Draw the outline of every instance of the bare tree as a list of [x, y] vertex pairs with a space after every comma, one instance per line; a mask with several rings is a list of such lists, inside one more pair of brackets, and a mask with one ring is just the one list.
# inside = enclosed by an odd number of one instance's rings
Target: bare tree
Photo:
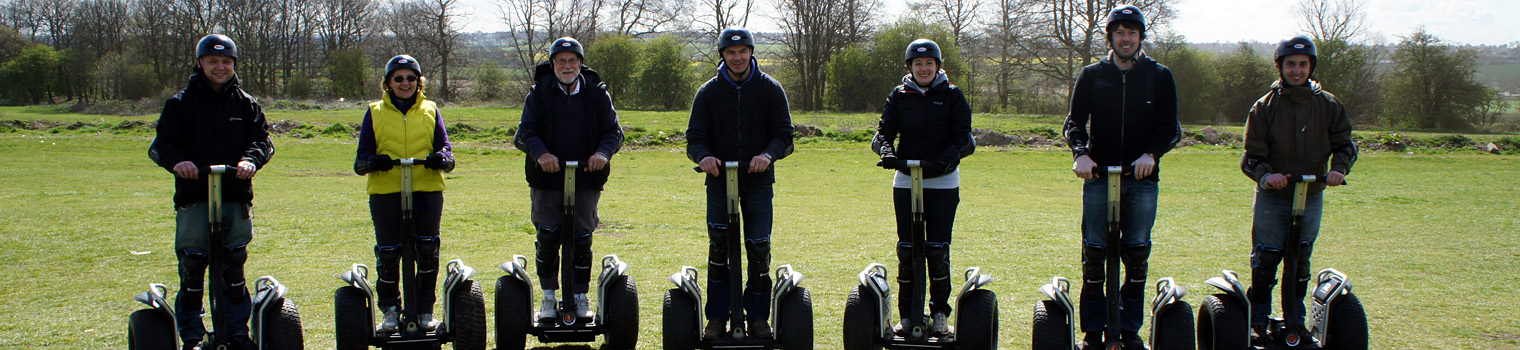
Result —
[[977, 15], [981, 8], [986, 4], [984, 0], [928, 0], [910, 4], [914, 8], [926, 10], [933, 19], [944, 23], [949, 27], [957, 43], [961, 43], [968, 32], [969, 27], [977, 22]]
[[316, 20], [317, 34], [322, 39], [324, 50], [324, 56], [358, 45], [372, 32], [373, 20], [378, 13], [377, 3], [373, 0], [320, 0], [316, 5], [318, 16]]
[[789, 99], [794, 108], [805, 110], [819, 110], [824, 108], [824, 94], [827, 81], [826, 66], [834, 54], [850, 44], [865, 39], [871, 20], [880, 6], [879, 2], [872, 0], [782, 0], [777, 4], [781, 17], [776, 19], [783, 32], [783, 36], [777, 39], [786, 49], [782, 54], [797, 71], [797, 80], [789, 93]]
[[741, 28], [748, 27], [748, 21], [755, 5], [755, 0], [701, 0], [701, 7], [705, 13], [699, 15], [695, 23], [702, 24], [705, 33], [715, 35], [725, 29], [732, 28]]
[[1326, 90], [1335, 93], [1344, 104], [1353, 121], [1359, 124], [1376, 124], [1382, 97], [1376, 63], [1382, 59], [1383, 52], [1365, 38], [1365, 34], [1370, 25], [1366, 20], [1364, 0], [1300, 0], [1294, 14], [1299, 17], [1301, 29], [1308, 33], [1317, 45], [1318, 55], [1314, 75]]
[[424, 62], [428, 62], [431, 71], [428, 75], [432, 81], [436, 81], [439, 92], [435, 91], [435, 98], [447, 101], [453, 98], [454, 88], [451, 84], [450, 69], [462, 59], [456, 53], [459, 47], [461, 34], [458, 21], [464, 14], [459, 12], [458, 0], [417, 0], [397, 4], [393, 14], [391, 31], [395, 33], [406, 52], [411, 52]]
[[604, 0], [498, 0], [501, 21], [507, 24], [511, 31], [510, 41], [514, 50], [511, 54], [516, 64], [516, 68], [521, 69], [526, 76], [531, 76], [533, 68], [540, 60], [539, 56], [547, 52], [547, 45], [556, 38], [566, 36], [587, 39], [596, 33], [598, 16], [596, 12], [600, 10]]
[[[1011, 40], [996, 45], [1009, 45], [1016, 58], [1012, 62], [1020, 68], [1054, 81], [1069, 83], [1074, 80], [1080, 68], [1099, 60], [1108, 50], [1105, 36], [1106, 14], [1118, 4], [1119, 0], [1017, 0], [1013, 3], [1000, 4], [999, 7], [1012, 7], [1012, 11], [998, 11], [1026, 30], [1014, 31]], [[1175, 15], [1170, 5], [1176, 0], [1139, 0], [1130, 3], [1142, 9], [1147, 21], [1147, 32], [1152, 36]], [[1070, 91], [1060, 93], [1064, 96]]]
[[688, 20], [691, 15], [692, 9], [686, 1], [676, 0], [618, 0], [613, 11], [616, 18], [614, 33], [636, 36], [646, 34], [663, 32], [673, 29], [679, 30], [686, 27], [684, 20]]
[[40, 0], [12, 0], [5, 3], [0, 19], [6, 25], [14, 29], [19, 33], [25, 33], [29, 41], [37, 41], [37, 37], [42, 26], [39, 12], [42, 6]]
[[1017, 91], [1014, 87], [1014, 83], [1030, 77], [1030, 70], [1018, 68], [1017, 50], [1016, 43], [1019, 38], [1031, 35], [1027, 32], [1033, 28], [1023, 26], [1018, 17], [1020, 0], [993, 0], [989, 3], [992, 7], [991, 14], [981, 21], [986, 45], [983, 53], [994, 67], [992, 90], [995, 104], [1003, 111], [1008, 111]]
[[1300, 0], [1293, 14], [1300, 18], [1300, 28], [1314, 36], [1316, 41], [1335, 40], [1350, 42], [1363, 35], [1369, 25], [1364, 11], [1365, 3], [1361, 0]]
[[39, 0], [34, 4], [41, 7], [36, 10], [38, 23], [47, 34], [46, 38], [42, 42], [54, 45], [56, 49], [62, 49], [67, 47], [58, 47], [60, 40], [69, 35], [69, 24], [74, 21], [74, 10], [78, 3], [73, 0]]

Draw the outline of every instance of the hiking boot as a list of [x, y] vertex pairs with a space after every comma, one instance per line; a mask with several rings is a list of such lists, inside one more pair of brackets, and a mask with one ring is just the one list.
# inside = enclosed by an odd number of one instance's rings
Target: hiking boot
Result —
[[1267, 324], [1252, 324], [1250, 327], [1250, 337], [1252, 345], [1267, 341], [1271, 339]]
[[772, 331], [766, 320], [757, 320], [749, 322], [748, 323], [747, 327], [750, 337], [763, 338], [772, 338]]
[[1132, 350], [1145, 350], [1145, 345], [1137, 331], [1121, 331], [1120, 337], [1121, 349]]
[[542, 323], [555, 323], [558, 317], [557, 305], [558, 303], [552, 294], [546, 294], [541, 301], [541, 308], [535, 317]]
[[439, 320], [435, 320], [432, 313], [427, 313], [418, 315], [419, 321], [419, 326], [422, 331], [433, 331], [437, 329], [441, 323]]
[[577, 318], [584, 320], [592, 319], [595, 315], [589, 304], [589, 299], [586, 294], [575, 294], [575, 301], [577, 309], [576, 314]]
[[382, 333], [395, 333], [399, 332], [400, 326], [400, 317], [401, 309], [398, 307], [391, 307], [385, 309], [383, 316], [382, 321], [378, 327], [378, 331]]
[[950, 334], [950, 328], [947, 321], [947, 315], [943, 313], [933, 313], [932, 320], [931, 333], [937, 335], [945, 335]]
[[713, 340], [718, 339], [725, 335], [726, 331], [727, 331], [724, 320], [711, 320], [708, 325], [704, 330], [703, 335], [703, 339], [708, 340]]
[[233, 335], [231, 338], [232, 349], [249, 350], [258, 350], [259, 348], [257, 344], [246, 334], [242, 334], [240, 335]]
[[1103, 346], [1103, 333], [1100, 331], [1094, 331], [1092, 332], [1086, 332], [1083, 339], [1081, 348], [1086, 349], [1101, 349]]

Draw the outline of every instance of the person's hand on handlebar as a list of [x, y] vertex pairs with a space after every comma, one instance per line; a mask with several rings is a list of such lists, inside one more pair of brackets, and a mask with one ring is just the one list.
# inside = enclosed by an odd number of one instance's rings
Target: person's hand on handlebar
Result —
[[1134, 168], [1133, 172], [1136, 179], [1142, 179], [1152, 174], [1155, 169], [1155, 159], [1150, 153], [1144, 153], [1131, 164]]
[[194, 163], [187, 161], [183, 161], [176, 164], [172, 169], [172, 170], [178, 177], [188, 179], [198, 179], [198, 170]]
[[593, 154], [588, 160], [584, 171], [597, 171], [601, 170], [605, 167], [609, 160], [606, 156], [599, 152]]
[[237, 166], [237, 170], [235, 176], [240, 179], [250, 179], [254, 176], [257, 171], [257, 168], [252, 162], [244, 160], [246, 161], [240, 161]]
[[715, 177], [719, 175], [719, 166], [721, 162], [719, 159], [711, 156], [705, 156], [698, 164], [701, 171]]
[[763, 153], [762, 154], [754, 156], [748, 164], [748, 172], [753, 173], [757, 173], [764, 172], [768, 169], [772, 162], [771, 158]]
[[543, 172], [552, 173], [560, 171], [560, 162], [559, 158], [551, 153], [545, 152], [538, 157], [537, 162]]
[[1346, 184], [1344, 180], [1345, 175], [1337, 171], [1331, 171], [1326, 174], [1324, 182], [1327, 186], [1338, 186]]
[[1288, 185], [1288, 179], [1285, 175], [1277, 173], [1272, 173], [1265, 177], [1261, 182], [1262, 187], [1269, 190], [1284, 188]]
[[1076, 176], [1083, 179], [1088, 179], [1088, 180], [1096, 178], [1096, 175], [1093, 170], [1097, 167], [1096, 163], [1087, 155], [1080, 155], [1075, 160], [1072, 169]]

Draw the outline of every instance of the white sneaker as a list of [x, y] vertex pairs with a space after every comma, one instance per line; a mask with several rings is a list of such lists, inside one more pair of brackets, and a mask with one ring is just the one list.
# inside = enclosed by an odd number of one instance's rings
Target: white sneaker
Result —
[[576, 314], [577, 318], [584, 319], [592, 319], [595, 315], [589, 304], [589, 299], [586, 294], [575, 294], [575, 300], [577, 309]]
[[419, 322], [421, 330], [426, 331], [433, 331], [437, 329], [441, 322], [433, 318], [433, 314], [428, 313], [419, 315]]
[[551, 323], [556, 321], [558, 317], [557, 308], [558, 301], [553, 296], [553, 294], [546, 293], [544, 298], [542, 298], [540, 311], [537, 314], [537, 319], [544, 323]]
[[931, 332], [934, 334], [942, 335], [951, 333], [947, 321], [947, 315], [942, 313], [934, 313], [932, 317], [933, 321], [932, 320]]
[[400, 309], [396, 307], [385, 309], [382, 321], [378, 327], [378, 331], [382, 333], [395, 333], [399, 331], [400, 325]]

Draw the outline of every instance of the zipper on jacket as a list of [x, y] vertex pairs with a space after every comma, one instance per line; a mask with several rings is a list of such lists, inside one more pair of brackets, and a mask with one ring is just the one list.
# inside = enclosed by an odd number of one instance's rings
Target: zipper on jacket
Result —
[[1123, 151], [1126, 145], [1125, 134], [1127, 126], [1127, 74], [1137, 68], [1136, 66], [1132, 66], [1130, 70], [1121, 70], [1121, 109], [1120, 116], [1121, 121], [1119, 151], [1119, 165], [1123, 167]]

